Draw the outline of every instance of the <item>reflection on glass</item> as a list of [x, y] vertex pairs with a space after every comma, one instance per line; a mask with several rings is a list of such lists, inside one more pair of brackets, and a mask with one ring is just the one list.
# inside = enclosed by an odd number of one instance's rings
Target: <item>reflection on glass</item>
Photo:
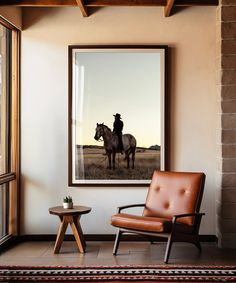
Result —
[[9, 66], [10, 44], [10, 39], [11, 31], [0, 24], [0, 174], [7, 173], [8, 171], [7, 157], [8, 155], [8, 143], [9, 135], [8, 137], [9, 130], [9, 126], [8, 122], [9, 118], [9, 74], [10, 70]]
[[7, 227], [8, 208], [8, 191], [7, 184], [5, 184], [0, 186], [0, 239], [7, 235], [8, 234]]
[[71, 49], [72, 55], [71, 66], [72, 74], [70, 99], [72, 103], [71, 110], [72, 123], [71, 128], [71, 136], [72, 184], [149, 184], [154, 170], [165, 169], [165, 125], [164, 121], [165, 111], [165, 48], [130, 49], [126, 48], [117, 49], [84, 49], [79, 47]]

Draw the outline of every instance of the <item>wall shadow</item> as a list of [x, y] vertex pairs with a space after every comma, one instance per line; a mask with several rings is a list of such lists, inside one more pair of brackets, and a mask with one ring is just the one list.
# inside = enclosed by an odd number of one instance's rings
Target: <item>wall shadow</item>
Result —
[[185, 6], [174, 6], [172, 9], [171, 15], [175, 15], [178, 14], [187, 9], [191, 7]]
[[[39, 7], [31, 8], [25, 7], [23, 8], [22, 9], [22, 29], [23, 31], [33, 26], [39, 22], [44, 18], [52, 17], [59, 13], [61, 11], [62, 7], [46, 7], [48, 8]], [[78, 9], [78, 13], [80, 13], [79, 7]]]

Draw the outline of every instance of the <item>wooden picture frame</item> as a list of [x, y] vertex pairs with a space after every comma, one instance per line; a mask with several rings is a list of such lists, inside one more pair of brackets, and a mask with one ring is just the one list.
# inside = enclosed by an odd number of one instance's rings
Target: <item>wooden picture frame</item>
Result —
[[[71, 45], [69, 49], [69, 81], [68, 130], [69, 136], [68, 143], [69, 151], [68, 162], [69, 186], [106, 186], [118, 185], [133, 186], [149, 184], [153, 173], [155, 169], [166, 170], [166, 144], [167, 140], [166, 121], [166, 103], [167, 59], [168, 47], [163, 45], [133, 46], [128, 45], [116, 46], [111, 45], [91, 46]], [[123, 137], [117, 127], [117, 120], [123, 122]], [[98, 141], [105, 140], [105, 144]]]

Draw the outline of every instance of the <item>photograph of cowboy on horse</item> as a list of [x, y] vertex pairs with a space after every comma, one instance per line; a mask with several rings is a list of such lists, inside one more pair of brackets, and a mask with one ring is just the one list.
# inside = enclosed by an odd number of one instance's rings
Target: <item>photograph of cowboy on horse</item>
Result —
[[132, 163], [131, 168], [134, 170], [135, 155], [137, 142], [135, 138], [132, 134], [123, 134], [122, 132], [124, 124], [121, 120], [121, 114], [117, 113], [114, 115], [115, 119], [113, 123], [113, 131], [107, 126], [103, 123], [99, 124], [97, 122], [97, 126], [95, 130], [95, 134], [94, 139], [98, 141], [104, 141], [104, 146], [105, 152], [108, 158], [108, 169], [116, 169], [116, 155], [119, 153], [123, 154], [124, 151], [125, 157], [124, 159], [127, 163], [127, 169], [130, 169], [130, 156]]

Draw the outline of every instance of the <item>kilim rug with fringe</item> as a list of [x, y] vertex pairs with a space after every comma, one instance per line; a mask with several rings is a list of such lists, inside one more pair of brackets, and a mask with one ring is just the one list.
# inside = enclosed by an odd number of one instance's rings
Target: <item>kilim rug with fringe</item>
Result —
[[107, 282], [111, 283], [132, 282], [143, 282], [147, 283], [162, 282], [232, 282], [236, 282], [236, 266], [170, 266], [172, 265], [165, 266], [152, 265], [148, 266], [55, 266], [37, 266], [0, 266], [0, 282], [82, 282], [80, 283], [89, 282]]

